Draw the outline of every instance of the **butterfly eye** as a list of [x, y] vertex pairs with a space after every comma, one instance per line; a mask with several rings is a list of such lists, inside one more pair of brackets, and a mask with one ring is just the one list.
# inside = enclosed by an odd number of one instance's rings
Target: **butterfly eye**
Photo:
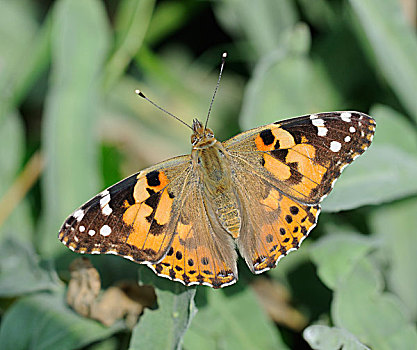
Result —
[[197, 143], [198, 139], [196, 135], [194, 133], [191, 137], [191, 141], [192, 145], [195, 145]]

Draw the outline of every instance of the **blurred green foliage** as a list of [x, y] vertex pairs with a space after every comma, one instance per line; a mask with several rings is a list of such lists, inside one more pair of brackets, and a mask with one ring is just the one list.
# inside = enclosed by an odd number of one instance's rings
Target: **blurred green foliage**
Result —
[[[102, 1], [98, 0], [0, 0], [0, 348], [5, 349], [178, 349], [309, 349], [412, 349], [417, 343], [417, 276], [415, 266], [417, 259], [417, 98], [417, 48], [415, 2], [395, 0], [261, 0], [227, 0], [210, 2], [137, 0]], [[133, 94], [136, 87], [170, 111], [190, 123], [195, 116], [205, 117], [218, 72], [222, 51], [230, 53], [210, 122], [220, 141], [248, 128], [298, 115], [333, 110], [360, 110], [368, 113], [378, 121], [373, 146], [344, 172], [331, 195], [325, 200], [319, 224], [299, 251], [282, 260], [277, 268], [267, 273], [268, 281], [261, 294], [253, 285], [265, 276], [252, 276], [241, 262], [239, 283], [218, 292], [205, 287], [189, 288], [157, 277], [145, 268], [112, 256], [95, 256], [91, 260], [101, 273], [104, 288], [122, 279], [133, 278], [155, 286], [159, 306], [146, 310], [131, 334], [121, 321], [109, 328], [75, 313], [65, 303], [65, 289], [69, 276], [68, 265], [76, 256], [58, 242], [57, 231], [67, 215], [97, 192], [116, 181], [151, 164], [190, 151], [188, 130]], [[41, 177], [30, 171], [21, 175], [36, 153], [45, 161], [36, 164]], [[272, 315], [277, 307], [294, 313], [284, 313], [285, 323]], [[295, 312], [304, 322], [291, 324]], [[287, 294], [282, 300], [264, 296]]]

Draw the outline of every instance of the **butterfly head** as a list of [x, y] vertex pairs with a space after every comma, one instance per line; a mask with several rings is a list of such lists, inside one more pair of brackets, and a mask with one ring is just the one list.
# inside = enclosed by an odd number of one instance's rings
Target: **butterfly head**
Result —
[[216, 142], [213, 131], [209, 128], [205, 128], [203, 124], [198, 120], [194, 118], [193, 123], [193, 133], [191, 137], [191, 142], [194, 149], [198, 149], [210, 147], [212, 145]]

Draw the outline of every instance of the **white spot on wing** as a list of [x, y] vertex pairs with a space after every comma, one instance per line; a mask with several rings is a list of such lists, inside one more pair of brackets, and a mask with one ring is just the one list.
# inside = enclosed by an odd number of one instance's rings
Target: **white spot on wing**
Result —
[[349, 129], [350, 132], [353, 133], [356, 131], [355, 127], [351, 126]]
[[89, 230], [88, 233], [90, 236], [94, 236], [96, 232], [95, 230]]
[[312, 119], [312, 124], [318, 128], [318, 136], [320, 136], [322, 137], [327, 135], [328, 130], [325, 126], [324, 120], [316, 117], [315, 119]]
[[85, 228], [82, 224], [80, 227], [79, 225], [79, 230], [80, 232], [84, 232], [85, 230]]
[[110, 201], [111, 198], [109, 193], [107, 194], [100, 199], [100, 207], [102, 208], [107, 205]]
[[337, 141], [332, 141], [330, 144], [330, 149], [332, 152], [336, 152], [340, 151], [341, 147], [341, 143]]
[[106, 205], [102, 208], [102, 214], [107, 216], [111, 214], [112, 213], [112, 209], [108, 204]]
[[73, 214], [74, 218], [79, 222], [83, 219], [85, 213], [84, 210], [80, 209], [76, 210]]
[[74, 236], [75, 243], [76, 241], [78, 244], [79, 240], [77, 236], [76, 236]]
[[347, 112], [343, 112], [342, 114], [341, 112], [341, 116], [340, 114], [342, 120], [346, 122], [351, 122], [351, 113]]
[[108, 225], [103, 225], [100, 230], [100, 234], [103, 236], [107, 236], [111, 234], [112, 230], [111, 229]]
[[351, 138], [350, 136], [346, 136], [344, 140], [346, 142], [350, 142]]
[[113, 250], [108, 250], [110, 251], [105, 252], [105, 254], [109, 254], [118, 255], [118, 252]]
[[111, 198], [110, 194], [108, 190], [104, 190], [106, 191], [101, 192], [100, 206], [102, 210], [102, 214], [107, 216], [111, 214], [112, 213], [112, 209], [109, 205]]

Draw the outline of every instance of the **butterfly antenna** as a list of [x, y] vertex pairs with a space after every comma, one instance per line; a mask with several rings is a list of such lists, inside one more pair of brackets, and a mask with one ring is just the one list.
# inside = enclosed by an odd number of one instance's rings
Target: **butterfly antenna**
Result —
[[143, 98], [157, 108], [163, 112], [167, 114], [183, 124], [189, 128], [193, 131], [195, 130], [189, 125], [179, 118], [163, 108], [158, 105], [144, 95], [141, 91], [137, 89], [135, 92], [137, 95]]
[[214, 101], [216, 95], [220, 82], [222, 75], [223, 69], [225, 64], [226, 56], [227, 58], [227, 54], [225, 51], [222, 55], [222, 59], [219, 76], [218, 79], [213, 95], [209, 108], [206, 120], [204, 129], [206, 129], [211, 111]]

